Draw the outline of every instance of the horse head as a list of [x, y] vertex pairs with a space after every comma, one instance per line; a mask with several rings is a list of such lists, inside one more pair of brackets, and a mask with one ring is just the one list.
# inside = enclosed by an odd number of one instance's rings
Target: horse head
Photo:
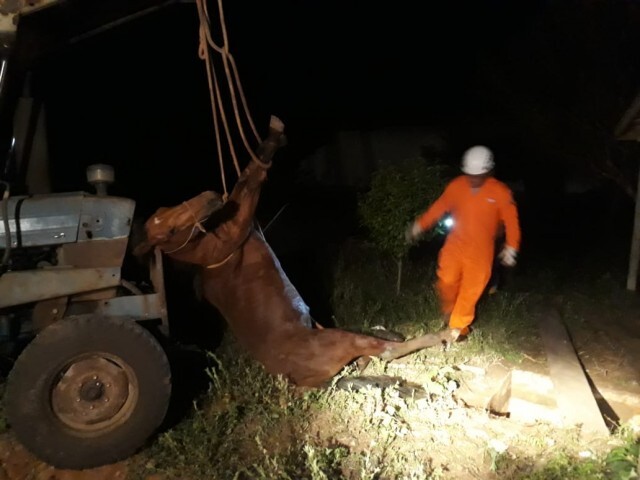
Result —
[[156, 246], [166, 253], [179, 249], [195, 237], [198, 231], [205, 232], [202, 223], [223, 206], [223, 201], [220, 195], [212, 191], [206, 191], [174, 207], [161, 207], [146, 221], [144, 227], [146, 238], [134, 250], [134, 255], [143, 255]]

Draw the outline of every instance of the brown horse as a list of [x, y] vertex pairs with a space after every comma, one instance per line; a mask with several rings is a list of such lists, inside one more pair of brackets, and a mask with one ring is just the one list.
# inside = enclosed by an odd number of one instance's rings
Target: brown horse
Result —
[[442, 334], [429, 334], [404, 342], [396, 342], [334, 328], [314, 329], [308, 307], [284, 273], [279, 262], [259, 230], [254, 227], [253, 216], [271, 159], [281, 143], [284, 125], [272, 116], [269, 136], [258, 150], [258, 161], [253, 160], [241, 174], [227, 202], [223, 205], [220, 196], [213, 192], [205, 192], [173, 208], [161, 208], [145, 222], [146, 239], [135, 251], [140, 254], [156, 246], [172, 259], [201, 266], [204, 298], [218, 309], [241, 345], [272, 374], [281, 374], [297, 385], [317, 387], [325, 384], [347, 364], [360, 358], [378, 357], [384, 359], [394, 359], [420, 349], [437, 345], [446, 340]]

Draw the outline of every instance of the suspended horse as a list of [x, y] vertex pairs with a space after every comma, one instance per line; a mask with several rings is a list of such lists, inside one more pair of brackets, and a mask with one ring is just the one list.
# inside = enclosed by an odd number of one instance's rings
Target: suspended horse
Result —
[[222, 314], [241, 346], [271, 374], [281, 374], [296, 385], [318, 387], [327, 384], [344, 366], [357, 359], [377, 357], [388, 361], [421, 349], [441, 344], [445, 339], [439, 334], [428, 334], [401, 343], [334, 328], [314, 328], [309, 309], [283, 271], [278, 260], [254, 222], [254, 214], [272, 157], [281, 143], [284, 126], [278, 118], [272, 116], [269, 134], [239, 178], [226, 202], [215, 192], [206, 191], [172, 208], [159, 208], [145, 223], [146, 238], [134, 251], [140, 256], [155, 247], [174, 260], [200, 266], [203, 296]]

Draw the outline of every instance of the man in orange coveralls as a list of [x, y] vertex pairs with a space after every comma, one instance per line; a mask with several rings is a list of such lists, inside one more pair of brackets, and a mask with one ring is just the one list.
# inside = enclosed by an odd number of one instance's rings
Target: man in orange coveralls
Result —
[[413, 244], [423, 232], [430, 229], [447, 213], [451, 215], [453, 222], [446, 240], [439, 254], [436, 285], [440, 298], [443, 315], [451, 331], [452, 342], [460, 335], [467, 335], [475, 314], [475, 307], [491, 276], [496, 236], [501, 225], [505, 227], [506, 241], [498, 257], [503, 264], [510, 267], [515, 266], [521, 236], [517, 209], [510, 190], [505, 184], [492, 177], [492, 171], [494, 167], [493, 154], [487, 147], [478, 145], [467, 150], [464, 155], [461, 169], [464, 174], [452, 180], [438, 199], [410, 225], [406, 233], [407, 241]]

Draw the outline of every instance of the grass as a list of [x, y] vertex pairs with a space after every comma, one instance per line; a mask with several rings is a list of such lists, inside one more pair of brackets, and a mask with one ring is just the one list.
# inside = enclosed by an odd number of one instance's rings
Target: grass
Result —
[[[389, 330], [395, 330], [407, 336], [413, 336], [442, 329], [442, 323], [437, 296], [433, 286], [435, 278], [435, 265], [434, 261], [408, 262], [404, 268], [403, 288], [398, 296], [394, 292], [395, 273], [392, 260], [379, 257], [372, 248], [365, 245], [353, 246], [336, 261], [334, 286], [332, 299], [337, 327], [366, 332], [378, 324]], [[537, 335], [536, 326], [528, 312], [528, 294], [509, 292], [499, 292], [493, 295], [483, 297], [478, 305], [477, 320], [473, 325], [474, 331], [470, 337], [466, 351], [471, 357], [504, 358], [516, 362], [522, 358], [523, 348], [530, 344], [531, 337]]]
[[[463, 406], [457, 395], [464, 379], [457, 365], [466, 363], [484, 366], [500, 361], [518, 363], [537, 336], [531, 308], [536, 296], [503, 290], [480, 301], [472, 336], [448, 349], [428, 349], [390, 363], [373, 358], [364, 375], [389, 377], [392, 381], [380, 387], [340, 388], [357, 373], [354, 366], [347, 366], [327, 389], [295, 388], [281, 378], [268, 375], [261, 366], [247, 357], [229, 336], [211, 357], [208, 392], [195, 400], [190, 415], [130, 460], [128, 478], [147, 479], [151, 474], [161, 479], [202, 480], [233, 479], [318, 480], [395, 479], [429, 480], [474, 478], [539, 480], [546, 479], [637, 479], [638, 469], [638, 435], [624, 426], [609, 438], [586, 442], [576, 428], [563, 429], [544, 423], [521, 424], [477, 408]], [[377, 256], [367, 245], [351, 245], [334, 265], [332, 302], [336, 326], [364, 332], [377, 325], [411, 336], [441, 329], [437, 298], [433, 292], [434, 264], [426, 258], [405, 264], [402, 292], [395, 295], [395, 264]]]
[[639, 459], [638, 454], [640, 444], [637, 437], [627, 428], [623, 426], [612, 438], [609, 443], [609, 448], [597, 453], [581, 446], [577, 439], [569, 439], [554, 452], [550, 452], [542, 462], [533, 456], [525, 454], [519, 457], [507, 454], [501, 454], [497, 460], [495, 471], [503, 478], [516, 478], [522, 480], [597, 480], [603, 479], [618, 480], [626, 480], [638, 478]]
[[[307, 409], [315, 402], [309, 400], [316, 392], [311, 392], [307, 395], [298, 395], [291, 385], [281, 378], [274, 378], [266, 374], [261, 367], [242, 354], [227, 351], [233, 346], [223, 346], [224, 363], [218, 361], [218, 357], [213, 357], [218, 367], [207, 369], [212, 384], [208, 394], [195, 403], [192, 415], [175, 428], [161, 436], [145, 455], [149, 459], [137, 468], [147, 473], [160, 472], [167, 478], [286, 478], [290, 474], [295, 479], [299, 468], [293, 460], [301, 452], [293, 452], [289, 446], [289, 433], [291, 429], [304, 429]], [[271, 473], [281, 470], [281, 477], [270, 477]]]
[[[576, 432], [543, 425], [521, 431], [504, 430], [507, 420], [492, 419], [483, 412], [460, 407], [453, 396], [457, 387], [451, 367], [432, 365], [420, 378], [430, 394], [423, 398], [403, 397], [395, 388], [367, 388], [357, 391], [335, 389], [298, 391], [280, 379], [267, 375], [260, 367], [238, 353], [231, 342], [220, 355], [224, 365], [212, 372], [212, 389], [195, 405], [192, 416], [174, 429], [166, 433], [149, 449], [136, 458], [136, 479], [156, 474], [166, 479], [311, 479], [422, 479], [469, 478], [462, 473], [474, 472], [481, 478], [530, 479], [613, 479], [634, 478], [638, 460], [638, 442], [627, 432], [619, 432], [605, 445], [585, 445]], [[388, 366], [378, 361], [372, 373], [388, 373]], [[355, 373], [348, 367], [335, 381]]]
[[[135, 459], [140, 479], [154, 473], [168, 479], [412, 479], [479, 478], [532, 479], [625, 479], [637, 474], [638, 446], [636, 438], [623, 429], [606, 441], [585, 445], [576, 429], [560, 429], [544, 424], [518, 426], [503, 418], [495, 418], [483, 410], [464, 408], [455, 397], [462, 380], [454, 365], [471, 361], [487, 365], [499, 360], [517, 362], [536, 335], [530, 312], [531, 295], [501, 292], [482, 299], [478, 306], [478, 323], [468, 340], [447, 350], [427, 350], [412, 355], [397, 363], [373, 359], [367, 368], [365, 375], [400, 377], [410, 380], [411, 390], [400, 384], [348, 390], [337, 388], [341, 381], [357, 374], [353, 366], [347, 366], [334, 380], [333, 386], [323, 390], [295, 389], [281, 379], [270, 376], [238, 350], [229, 338], [214, 356], [216, 368], [208, 370], [212, 384], [208, 393], [194, 404], [192, 416], [172, 430], [162, 435], [154, 445]], [[391, 263], [374, 255], [366, 246], [352, 247], [336, 264], [332, 299], [337, 327], [366, 332], [377, 325], [411, 336], [441, 328], [437, 299], [431, 286], [434, 276], [434, 264], [416, 262], [405, 266], [404, 286], [399, 296], [395, 294], [395, 272]]]

